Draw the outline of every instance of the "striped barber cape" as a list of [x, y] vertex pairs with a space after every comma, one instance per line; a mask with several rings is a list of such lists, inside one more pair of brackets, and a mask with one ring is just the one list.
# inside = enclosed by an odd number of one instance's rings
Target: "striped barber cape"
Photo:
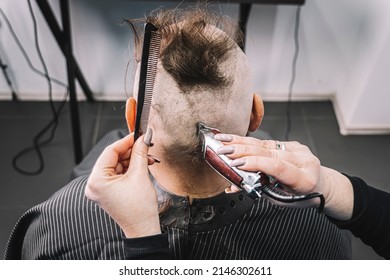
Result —
[[[351, 242], [349, 233], [341, 230], [331, 223], [324, 214], [320, 214], [314, 209], [294, 209], [277, 206], [262, 198], [254, 200], [241, 193], [228, 194], [222, 193], [214, 197], [202, 199], [194, 199], [190, 204], [188, 198], [170, 194], [154, 182], [158, 194], [159, 202], [169, 201], [169, 206], [160, 216], [161, 229], [168, 234], [170, 250], [175, 259], [351, 259]], [[97, 205], [83, 195], [89, 173], [97, 157], [106, 146], [124, 135], [124, 131], [114, 131], [101, 140], [74, 171], [75, 179], [54, 194], [51, 198], [27, 211], [19, 220], [12, 233], [5, 252], [5, 259], [125, 259], [124, 235], [118, 225]]]

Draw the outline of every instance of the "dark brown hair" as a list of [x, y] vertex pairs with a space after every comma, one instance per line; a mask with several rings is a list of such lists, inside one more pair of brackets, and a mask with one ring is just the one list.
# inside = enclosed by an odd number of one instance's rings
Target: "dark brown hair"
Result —
[[[181, 9], [166, 10], [160, 9], [156, 10], [144, 19], [132, 20], [125, 20], [131, 27], [134, 33], [135, 51], [136, 60], [139, 60], [141, 56], [143, 29], [140, 23], [150, 22], [156, 26], [162, 36], [160, 55], [160, 59], [164, 68], [175, 80], [180, 88], [184, 93], [194, 86], [200, 86], [213, 87], [228, 86], [231, 82], [220, 67], [221, 63], [225, 61], [228, 57], [229, 51], [235, 48], [242, 41], [242, 35], [236, 23], [231, 19], [221, 15], [204, 6]], [[213, 26], [225, 32], [222, 32], [208, 28], [207, 27]]]

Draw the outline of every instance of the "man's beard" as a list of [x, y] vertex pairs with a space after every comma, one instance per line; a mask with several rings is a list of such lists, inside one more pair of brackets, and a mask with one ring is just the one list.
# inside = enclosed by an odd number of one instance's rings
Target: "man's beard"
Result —
[[203, 166], [204, 162], [201, 144], [199, 140], [197, 139], [188, 144], [180, 143], [180, 141], [173, 142], [172, 144], [163, 147], [164, 157], [170, 165], [187, 164], [186, 165], [190, 164], [193, 168], [197, 168]]

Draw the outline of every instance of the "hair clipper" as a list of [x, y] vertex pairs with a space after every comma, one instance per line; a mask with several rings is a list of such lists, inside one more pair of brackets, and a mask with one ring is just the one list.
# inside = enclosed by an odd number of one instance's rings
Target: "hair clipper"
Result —
[[255, 199], [263, 196], [275, 204], [292, 207], [296, 203], [301, 203], [298, 207], [312, 207], [313, 204], [307, 203], [303, 206], [301, 202], [316, 198], [320, 198], [320, 204], [318, 208], [319, 212], [322, 212], [324, 205], [324, 198], [322, 194], [318, 193], [314, 193], [303, 195], [297, 195], [290, 192], [274, 178], [262, 172], [252, 172], [241, 170], [235, 167], [230, 166], [231, 159], [224, 155], [217, 154], [217, 149], [224, 146], [222, 142], [215, 139], [214, 136], [220, 132], [218, 129], [209, 127], [202, 123], [198, 123], [198, 135], [202, 149], [203, 157], [206, 162], [218, 173], [232, 184], [233, 184], [246, 193], [252, 198]]

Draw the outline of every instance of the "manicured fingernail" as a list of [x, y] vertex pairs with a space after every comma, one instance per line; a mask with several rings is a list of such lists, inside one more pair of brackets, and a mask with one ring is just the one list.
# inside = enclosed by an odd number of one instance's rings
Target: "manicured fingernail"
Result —
[[238, 167], [244, 165], [246, 162], [246, 160], [241, 158], [242, 159], [236, 159], [232, 161], [231, 160], [230, 166], [233, 167]]
[[153, 135], [153, 131], [152, 129], [148, 127], [147, 130], [146, 134], [144, 136], [143, 140], [145, 144], [149, 147], [150, 147]]
[[230, 154], [234, 153], [235, 149], [235, 147], [233, 146], [224, 146], [222, 147], [217, 150], [217, 154]]
[[234, 185], [231, 185], [231, 187], [225, 189], [225, 193], [236, 193], [241, 191], [239, 188]]
[[152, 155], [148, 154], [148, 157], [154, 160], [154, 162], [158, 163], [162, 163], [161, 162], [159, 159]]
[[227, 134], [223, 134], [219, 133], [220, 134], [217, 134], [214, 136], [215, 140], [226, 142], [230, 142], [233, 141], [233, 137], [232, 136]]

